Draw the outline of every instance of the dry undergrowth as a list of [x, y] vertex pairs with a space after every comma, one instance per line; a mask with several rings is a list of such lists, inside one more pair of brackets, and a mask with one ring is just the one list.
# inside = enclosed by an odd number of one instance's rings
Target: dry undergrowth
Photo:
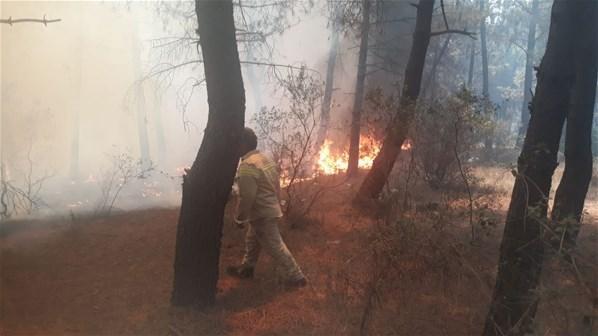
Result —
[[[0, 234], [2, 299], [0, 333], [10, 335], [117, 334], [140, 335], [262, 335], [266, 334], [313, 335], [397, 334], [414, 335], [478, 335], [482, 327], [492, 290], [504, 215], [508, 201], [509, 170], [486, 170], [487, 176], [474, 186], [475, 210], [473, 217], [475, 236], [472, 244], [467, 199], [463, 190], [435, 191], [414, 180], [407, 194], [404, 181], [399, 180], [380, 211], [364, 213], [351, 209], [350, 202], [360, 180], [348, 180], [324, 195], [293, 230], [288, 223], [282, 226], [283, 236], [308, 277], [311, 285], [303, 289], [288, 292], [279, 286], [271, 260], [266, 256], [259, 262], [254, 281], [239, 281], [221, 273], [217, 306], [205, 311], [171, 308], [169, 302], [177, 209], [133, 212], [104, 218], [81, 218], [74, 226], [58, 219], [52, 223], [20, 223], [20, 229]], [[553, 258], [547, 262], [541, 288], [542, 299], [538, 315], [538, 330], [541, 335], [583, 335], [587, 322], [594, 323], [590, 295], [596, 286], [597, 209], [595, 200], [589, 197], [588, 212], [581, 234], [577, 270], [561, 259]], [[221, 268], [239, 262], [243, 248], [243, 231], [238, 230], [227, 217], [222, 243]]]

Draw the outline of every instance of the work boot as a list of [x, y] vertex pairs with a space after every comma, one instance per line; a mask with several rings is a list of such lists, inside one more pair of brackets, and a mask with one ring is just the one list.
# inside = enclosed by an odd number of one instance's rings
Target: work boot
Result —
[[307, 285], [307, 281], [305, 277], [301, 277], [303, 278], [292, 280], [288, 280], [284, 283], [286, 288], [288, 289], [301, 288], [306, 286]]
[[227, 274], [229, 274], [229, 275], [240, 279], [244, 279], [253, 278], [254, 272], [254, 268], [252, 267], [236, 266], [228, 266], [226, 270]]

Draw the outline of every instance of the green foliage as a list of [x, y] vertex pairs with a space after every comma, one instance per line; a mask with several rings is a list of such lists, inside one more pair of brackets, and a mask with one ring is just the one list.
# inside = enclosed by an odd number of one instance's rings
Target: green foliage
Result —
[[494, 130], [494, 125], [490, 117], [492, 113], [487, 104], [487, 100], [477, 96], [463, 87], [460, 91], [444, 99], [419, 107], [420, 111], [417, 115], [412, 135], [414, 155], [423, 177], [432, 188], [440, 188], [459, 180], [458, 158], [463, 162], [471, 162], [473, 158], [473, 152], [476, 147], [486, 137], [488, 133]]

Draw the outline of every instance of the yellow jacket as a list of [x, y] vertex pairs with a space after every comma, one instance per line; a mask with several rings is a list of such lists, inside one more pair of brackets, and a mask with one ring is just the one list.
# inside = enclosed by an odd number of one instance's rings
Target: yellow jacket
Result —
[[242, 160], [237, 172], [236, 180], [239, 190], [239, 201], [236, 219], [238, 223], [247, 222], [263, 218], [275, 218], [282, 217], [282, 213], [279, 201], [280, 184], [278, 171], [274, 162], [264, 154], [257, 150], [253, 150], [243, 156]]

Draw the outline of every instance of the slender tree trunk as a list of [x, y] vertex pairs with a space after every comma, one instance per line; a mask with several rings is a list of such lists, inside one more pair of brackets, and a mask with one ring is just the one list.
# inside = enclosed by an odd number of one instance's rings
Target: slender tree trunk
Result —
[[[247, 64], [246, 67], [246, 72], [248, 81], [251, 86], [251, 90], [254, 102], [254, 109], [253, 113], [257, 113], [261, 111], [263, 104], [261, 97], [262, 92], [261, 91], [261, 85], [255, 70], [255, 65]], [[252, 45], [247, 45], [247, 56], [250, 61], [256, 61], [252, 49]]]
[[231, 0], [210, 1], [196, 0], [195, 4], [198, 21], [198, 31], [202, 52], [209, 107], [208, 121], [200, 148], [193, 164], [183, 181], [183, 189], [182, 202], [177, 230], [176, 252], [174, 264], [174, 283], [171, 301], [173, 305], [193, 305], [201, 307], [213, 304], [215, 300], [224, 210], [231, 188], [239, 156], [238, 150], [244, 122], [245, 98], [235, 34], [233, 15], [233, 5]]
[[575, 58], [570, 61], [574, 62], [575, 72], [575, 83], [572, 90], [566, 126], [565, 153], [565, 169], [559, 185], [556, 191], [552, 213], [552, 229], [557, 233], [559, 237], [552, 237], [555, 247], [563, 247], [570, 248], [574, 246], [578, 234], [586, 196], [592, 176], [593, 165], [592, 146], [592, 127], [597, 88], [598, 44], [598, 4], [594, 2], [593, 7], [588, 5], [588, 13], [583, 14], [591, 19], [592, 24], [579, 19], [578, 24], [585, 24], [586, 29], [576, 35]]
[[321, 108], [320, 123], [314, 148], [319, 149], [325, 141], [329, 125], [334, 79], [334, 75], [339, 44], [339, 34], [338, 13], [335, 13], [334, 21], [332, 23], [332, 27], [331, 44], [328, 57], [327, 69], [325, 86], [323, 99]]
[[433, 62], [428, 75], [424, 83], [422, 90], [422, 97], [426, 97], [426, 94], [428, 91], [435, 78], [436, 72], [439, 64], [447, 50], [451, 39], [450, 35], [446, 37], [440, 50], [436, 52]]
[[72, 101], [72, 128], [71, 139], [70, 172], [69, 172], [71, 180], [78, 180], [80, 172], [79, 162], [80, 160], [80, 118], [82, 103], [82, 89], [81, 91], [83, 72], [83, 56], [82, 54], [85, 49], [83, 45], [83, 25], [82, 23], [84, 19], [80, 17], [79, 20], [79, 29], [78, 42], [79, 50], [77, 51], [78, 59], [78, 64], [75, 65], [76, 72], [75, 77], [75, 97]]
[[525, 69], [523, 100], [521, 110], [521, 124], [519, 130], [519, 135], [517, 141], [517, 145], [520, 146], [523, 140], [525, 131], [527, 128], [530, 116], [529, 109], [529, 105], [532, 97], [533, 65], [535, 55], [536, 35], [537, 20], [539, 8], [539, 0], [533, 0], [532, 4], [530, 22], [529, 22]]
[[350, 137], [349, 156], [348, 163], [347, 176], [351, 177], [356, 175], [358, 171], [360, 132], [361, 115], [363, 104], [365, 85], [365, 80], [367, 65], [368, 42], [368, 38], [370, 26], [370, 0], [363, 0], [363, 5], [361, 29], [361, 37], [359, 53], [358, 68], [355, 94], [353, 107], [351, 128]]
[[468, 75], [467, 86], [469, 90], [473, 90], [473, 76], [475, 65], [475, 42], [476, 41], [472, 40], [470, 46], [470, 51], [469, 64]]
[[[149, 166], [151, 161], [150, 154], [149, 140], [148, 136], [147, 125], [146, 100], [144, 86], [144, 82], [141, 81], [135, 85], [135, 99], [137, 128], [140, 154], [141, 161], [144, 166]], [[135, 24], [133, 24], [132, 42], [133, 50], [133, 58], [132, 60], [135, 78], [142, 78], [141, 53], [140, 41], [137, 28]]]
[[430, 39], [431, 25], [434, 7], [434, 0], [420, 0], [417, 9], [416, 25], [411, 49], [405, 73], [402, 93], [397, 111], [388, 129], [380, 151], [374, 161], [372, 168], [365, 178], [356, 197], [355, 201], [359, 203], [377, 198], [386, 182], [407, 135], [410, 125], [415, 113], [415, 105], [420, 92], [423, 71]]
[[595, 9], [596, 2], [554, 0], [550, 31], [546, 51], [538, 72], [538, 82], [535, 95], [532, 100], [531, 117], [521, 154], [518, 161], [518, 169], [501, 245], [497, 279], [483, 335], [523, 335], [531, 331], [538, 301], [537, 288], [540, 276], [544, 254], [544, 243], [542, 239], [543, 226], [546, 221], [548, 197], [550, 190], [553, 173], [557, 165], [557, 154], [564, 121], [573, 98], [569, 95], [575, 84], [575, 67], [573, 63], [580, 51], [578, 40], [584, 40], [587, 44], [588, 31], [596, 22], [596, 16], [588, 15], [590, 7]]
[[[485, 102], [484, 107], [486, 116], [489, 112], [488, 107], [490, 99], [489, 92], [489, 75], [488, 58], [487, 39], [485, 7], [487, 0], [479, 0], [479, 7], [482, 17], [480, 24], [480, 47], [482, 62], [482, 95]], [[491, 132], [486, 138], [484, 143], [486, 152], [486, 159], [490, 158], [492, 154], [493, 140], [494, 134]], [[491, 120], [496, 120], [495, 115], [489, 116]]]
[[488, 59], [487, 38], [485, 9], [486, 0], [480, 0], [479, 4], [483, 17], [480, 23], [480, 36], [482, 63], [482, 92], [483, 96], [487, 99], [489, 98], [489, 76]]
[[162, 103], [161, 98], [158, 93], [154, 93], [153, 105], [152, 112], [152, 116], [154, 128], [154, 136], [156, 140], [157, 157], [160, 163], [167, 163], [166, 154], [166, 140], [164, 135], [164, 131], [162, 117]]

